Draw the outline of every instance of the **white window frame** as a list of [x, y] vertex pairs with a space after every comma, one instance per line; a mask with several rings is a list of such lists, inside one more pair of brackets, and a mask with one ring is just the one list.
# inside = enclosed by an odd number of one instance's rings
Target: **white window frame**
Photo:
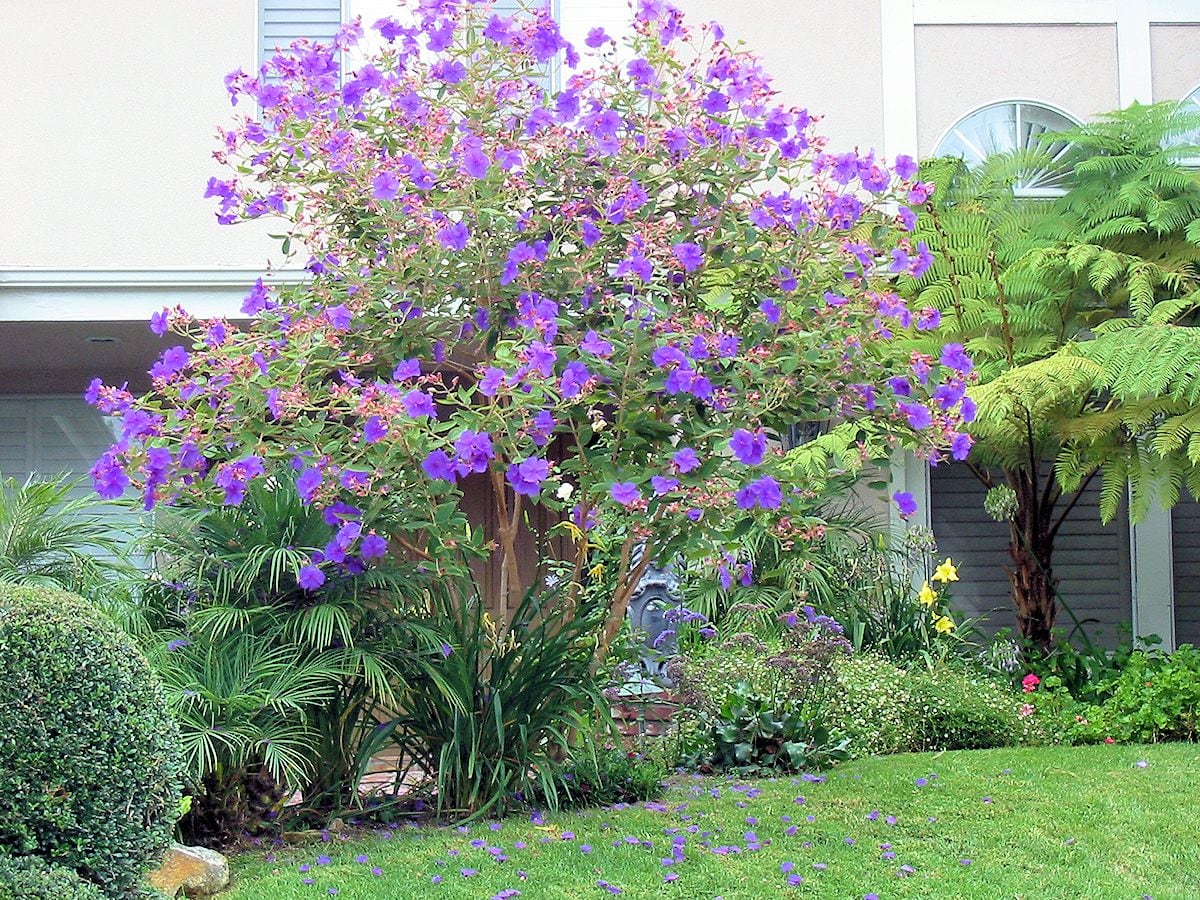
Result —
[[[1015, 106], [1017, 110], [1016, 119], [1016, 133], [1020, 136], [1021, 111], [1022, 107], [1037, 107], [1060, 116], [1075, 126], [1084, 124], [1079, 118], [1058, 105], [1041, 100], [1022, 97], [1007, 97], [978, 105], [960, 116], [940, 134], [933, 147], [930, 157], [949, 155], [939, 151], [943, 143], [958, 130], [961, 125], [971, 117], [992, 108]], [[1038, 199], [1050, 199], [1062, 196], [1066, 193], [1062, 188], [1017, 187], [1013, 189], [1016, 197]], [[1069, 151], [1071, 145], [1067, 144], [1053, 159], [1056, 160]], [[962, 134], [961, 139], [968, 144], [966, 136]], [[981, 158], [988, 155], [979, 150]]]

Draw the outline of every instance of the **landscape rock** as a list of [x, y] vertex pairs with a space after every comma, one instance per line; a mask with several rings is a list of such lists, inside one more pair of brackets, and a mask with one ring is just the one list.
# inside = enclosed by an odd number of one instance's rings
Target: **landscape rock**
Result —
[[151, 886], [172, 898], [176, 897], [182, 892], [187, 898], [201, 898], [213, 896], [227, 887], [230, 879], [228, 862], [221, 853], [202, 847], [191, 847], [173, 843], [167, 852], [161, 865], [148, 876], [148, 881]]

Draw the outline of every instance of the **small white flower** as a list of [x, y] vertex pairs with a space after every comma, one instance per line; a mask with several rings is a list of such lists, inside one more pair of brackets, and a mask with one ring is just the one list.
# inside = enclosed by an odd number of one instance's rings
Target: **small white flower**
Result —
[[569, 500], [574, 491], [574, 486], [568, 482], [563, 482], [558, 489], [556, 493], [557, 498], [563, 501]]

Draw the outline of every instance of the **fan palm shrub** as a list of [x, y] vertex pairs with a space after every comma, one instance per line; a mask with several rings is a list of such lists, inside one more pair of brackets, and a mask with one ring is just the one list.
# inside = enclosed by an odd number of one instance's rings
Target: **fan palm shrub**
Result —
[[[304, 803], [292, 810], [324, 817], [359, 805], [358, 782], [372, 749], [363, 742], [376, 731], [377, 715], [394, 715], [418, 673], [415, 663], [422, 653], [431, 655], [440, 644], [414, 616], [423, 607], [427, 580], [413, 564], [390, 560], [366, 569], [350, 563], [315, 589], [305, 589], [299, 582], [301, 569], [334, 538], [335, 530], [318, 512], [303, 503], [289, 480], [254, 484], [241, 504], [214, 510], [164, 509], [146, 548], [156, 561], [154, 577], [143, 594], [140, 612], [152, 637], [149, 653], [167, 683], [183, 726], [197, 798], [185, 823], [212, 841], [229, 840], [233, 826], [246, 823], [277, 801], [298, 791]], [[244, 811], [222, 823], [215, 807]]]
[[93, 599], [105, 594], [130, 571], [123, 561], [124, 549], [121, 532], [113, 526], [112, 515], [105, 515], [98, 501], [78, 492], [81, 481], [65, 475], [43, 476], [31, 475], [22, 482], [10, 477], [0, 479], [0, 581], [21, 585], [59, 588]]

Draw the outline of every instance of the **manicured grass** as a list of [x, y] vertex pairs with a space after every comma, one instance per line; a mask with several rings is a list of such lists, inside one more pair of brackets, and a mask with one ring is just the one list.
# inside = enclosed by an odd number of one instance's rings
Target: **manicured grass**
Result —
[[[340, 898], [490, 898], [510, 889], [523, 899], [608, 897], [607, 883], [628, 897], [756, 899], [761, 898], [961, 897], [980, 898], [1200, 898], [1200, 785], [1197, 781], [1200, 745], [1177, 745], [1014, 749], [893, 756], [844, 764], [816, 782], [796, 778], [756, 781], [681, 778], [661, 805], [554, 814], [540, 827], [525, 817], [459, 829], [404, 829], [376, 836], [247, 854], [234, 861], [236, 884], [228, 900], [288, 900], [337, 894]], [[674, 841], [682, 841], [683, 860], [665, 868]], [[788, 870], [804, 882], [789, 886]], [[664, 884], [667, 872], [679, 877]]]

